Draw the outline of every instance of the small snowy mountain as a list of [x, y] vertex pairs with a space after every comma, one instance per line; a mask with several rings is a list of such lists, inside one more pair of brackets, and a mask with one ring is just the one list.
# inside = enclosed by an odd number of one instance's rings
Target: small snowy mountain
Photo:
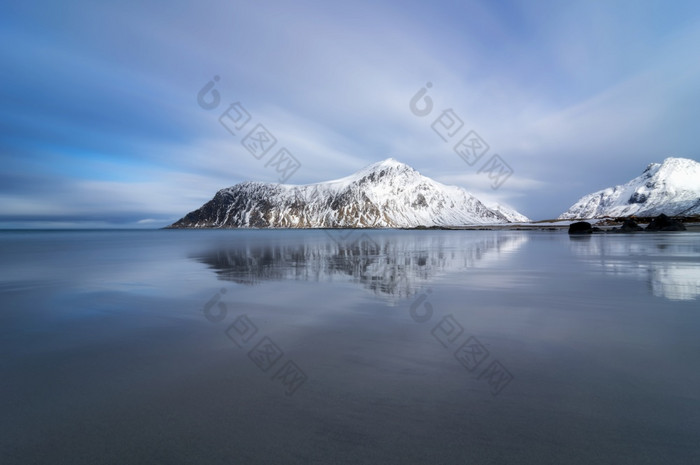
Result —
[[246, 182], [218, 191], [211, 201], [172, 224], [169, 228], [330, 228], [453, 226], [472, 224], [507, 223], [514, 219], [526, 218], [514, 210], [504, 207], [490, 209], [464, 189], [442, 184], [422, 175], [409, 166], [390, 158], [367, 167], [350, 176], [332, 181], [306, 185], [290, 185], [253, 182]]
[[687, 216], [700, 214], [700, 163], [693, 160], [682, 158], [666, 158], [662, 164], [654, 163], [650, 164], [641, 175], [624, 184], [589, 194], [583, 197], [558, 218], [561, 219], [578, 219], [597, 218], [606, 216], [617, 217], [634, 215], [648, 217], [663, 213], [670, 216], [677, 215]]
[[531, 222], [531, 219], [522, 214], [515, 210], [498, 203], [489, 205], [489, 209], [493, 211], [501, 214], [506, 217], [509, 222], [516, 223], [526, 223]]

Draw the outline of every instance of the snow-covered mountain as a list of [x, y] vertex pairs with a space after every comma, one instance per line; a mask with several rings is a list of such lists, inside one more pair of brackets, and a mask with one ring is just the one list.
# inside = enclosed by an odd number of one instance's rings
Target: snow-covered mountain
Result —
[[531, 221], [531, 219], [513, 209], [503, 205], [499, 203], [489, 204], [489, 209], [493, 211], [501, 214], [506, 217], [509, 222], [518, 223], [526, 223]]
[[497, 210], [490, 209], [464, 189], [442, 184], [422, 175], [409, 166], [390, 158], [367, 167], [350, 176], [332, 181], [306, 185], [289, 185], [254, 182], [246, 182], [218, 191], [213, 199], [173, 224], [171, 228], [217, 228], [221, 227], [242, 228], [248, 227], [271, 228], [351, 228], [376, 227], [454, 226], [472, 224], [506, 223], [523, 215], [502, 206]]
[[687, 216], [700, 214], [700, 163], [693, 160], [682, 158], [666, 158], [662, 164], [654, 163], [650, 164], [641, 175], [624, 184], [589, 194], [583, 197], [558, 218], [563, 219], [631, 216], [655, 216], [663, 213], [670, 216], [675, 215]]

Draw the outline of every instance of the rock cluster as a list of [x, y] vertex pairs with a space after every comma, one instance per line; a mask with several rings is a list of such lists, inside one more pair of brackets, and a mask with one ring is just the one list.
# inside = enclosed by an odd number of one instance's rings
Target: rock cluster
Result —
[[[645, 229], [640, 226], [632, 219], [625, 219], [620, 228], [614, 228], [606, 232], [621, 233], [629, 233], [641, 231], [648, 231], [652, 232], [663, 231], [685, 231], [686, 228], [682, 222], [673, 219], [664, 214], [661, 214], [653, 219]], [[595, 232], [605, 232], [598, 228], [592, 226], [589, 222], [582, 221], [580, 222], [572, 223], [569, 227], [568, 233], [573, 235], [588, 234]]]
[[686, 229], [682, 222], [677, 221], [670, 218], [664, 214], [662, 214], [657, 217], [653, 219], [646, 229], [648, 231], [685, 231]]

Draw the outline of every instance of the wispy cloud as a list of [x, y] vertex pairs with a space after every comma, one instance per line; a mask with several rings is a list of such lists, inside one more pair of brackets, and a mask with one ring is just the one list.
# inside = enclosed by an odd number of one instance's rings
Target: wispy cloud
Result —
[[[630, 179], [648, 163], [673, 155], [698, 158], [695, 126], [700, 110], [697, 84], [700, 72], [695, 44], [699, 43], [700, 6], [693, 2], [573, 2], [481, 1], [425, 3], [384, 1], [343, 4], [280, 1], [176, 3], [167, 7], [150, 1], [103, 4], [78, 0], [62, 2], [60, 16], [49, 6], [39, 11], [24, 2], [9, 1], [0, 20], [0, 38], [3, 42], [0, 99], [1, 224], [17, 225], [17, 221], [49, 221], [55, 224], [155, 225], [197, 207], [217, 190], [244, 180], [276, 181], [275, 176], [217, 122], [222, 109], [205, 111], [196, 104], [196, 92], [216, 74], [221, 77], [217, 87], [226, 103], [241, 101], [303, 164], [289, 182], [306, 183], [341, 177], [367, 164], [391, 156], [410, 164], [424, 174], [511, 205], [533, 218], [555, 217], [586, 192]], [[430, 130], [429, 121], [416, 118], [407, 108], [410, 97], [429, 80], [438, 109], [454, 108], [516, 171], [497, 193]]]

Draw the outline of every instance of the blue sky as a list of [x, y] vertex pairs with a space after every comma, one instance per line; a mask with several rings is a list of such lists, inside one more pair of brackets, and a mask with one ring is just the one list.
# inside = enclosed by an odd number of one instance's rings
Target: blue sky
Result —
[[[0, 227], [159, 227], [170, 223], [209, 200], [218, 189], [246, 180], [277, 182], [280, 175], [266, 163], [283, 145], [301, 164], [286, 182], [300, 184], [339, 178], [390, 155], [441, 182], [462, 186], [484, 201], [508, 204], [535, 220], [556, 217], [587, 192], [628, 181], [651, 163], [673, 155], [700, 160], [698, 129], [700, 107], [700, 3], [689, 1], [464, 1], [422, 2], [204, 1], [38, 2], [9, 0], [0, 5], [0, 99]], [[470, 167], [431, 128], [431, 123], [448, 107], [464, 121], [464, 131], [475, 130], [491, 148], [481, 161]], [[252, 117], [250, 125], [262, 123], [278, 141], [273, 150], [259, 161], [241, 144], [245, 133], [230, 134], [218, 119], [232, 102], [240, 102]], [[479, 165], [497, 153], [514, 172], [496, 190]], [[426, 117], [415, 116], [408, 102], [428, 81], [435, 110]], [[209, 111], [198, 104], [197, 94], [216, 75], [221, 104]]]

